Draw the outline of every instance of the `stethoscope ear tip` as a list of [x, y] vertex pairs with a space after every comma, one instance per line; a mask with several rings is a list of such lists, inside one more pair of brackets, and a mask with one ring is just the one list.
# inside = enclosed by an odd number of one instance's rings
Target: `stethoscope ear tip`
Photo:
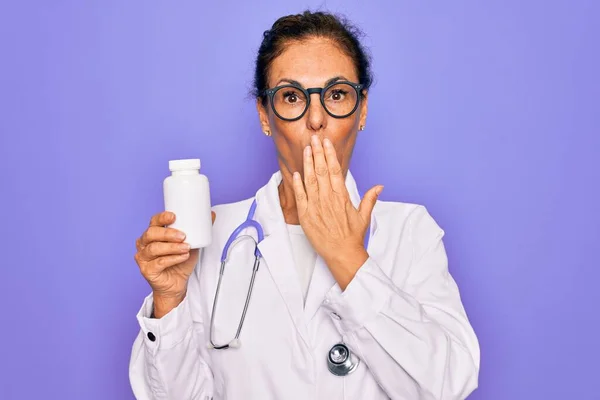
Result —
[[237, 338], [235, 339], [233, 339], [229, 345], [229, 347], [234, 348], [239, 348], [241, 345], [241, 343], [239, 339]]

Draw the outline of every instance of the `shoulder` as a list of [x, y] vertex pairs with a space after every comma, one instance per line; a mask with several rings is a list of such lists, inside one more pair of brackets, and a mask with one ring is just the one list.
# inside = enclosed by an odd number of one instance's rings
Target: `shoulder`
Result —
[[227, 229], [231, 227], [235, 228], [243, 221], [245, 220], [254, 199], [254, 196], [240, 201], [215, 205], [212, 207], [212, 211], [215, 212], [216, 216], [214, 224], [215, 229]]
[[210, 208], [216, 214], [212, 229], [212, 240], [210, 245], [205, 248], [202, 254], [202, 260], [214, 260], [220, 257], [224, 246], [230, 236], [239, 225], [245, 220], [254, 198], [249, 198], [240, 201], [215, 205]]
[[380, 228], [387, 233], [390, 237], [402, 242], [408, 242], [412, 248], [414, 254], [421, 254], [441, 240], [444, 235], [444, 231], [430, 213], [426, 206], [419, 204], [389, 201], [377, 201], [376, 205], [373, 211], [378, 229]]
[[406, 228], [413, 230], [417, 233], [435, 232], [442, 231], [440, 227], [429, 212], [426, 206], [420, 204], [389, 201], [383, 201], [377, 200], [374, 210], [375, 217], [381, 220], [391, 220], [396, 225], [401, 225]]

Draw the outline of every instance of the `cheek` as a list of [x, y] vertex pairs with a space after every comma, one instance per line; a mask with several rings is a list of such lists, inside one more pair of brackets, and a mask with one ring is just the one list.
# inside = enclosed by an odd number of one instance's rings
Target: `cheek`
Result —
[[342, 150], [353, 143], [356, 137], [357, 128], [355, 118], [351, 119], [342, 120], [338, 121], [326, 135], [336, 145], [336, 149]]
[[333, 131], [329, 137], [334, 144], [338, 160], [342, 166], [347, 166], [351, 157], [356, 140], [356, 136], [357, 132], [354, 119], [339, 125], [335, 131]]
[[310, 137], [303, 128], [301, 124], [300, 125], [295, 122], [276, 122], [271, 126], [275, 127], [273, 139], [277, 152], [282, 160], [290, 170], [300, 170], [303, 163], [303, 150], [310, 142]]
[[277, 118], [272, 122], [271, 126], [275, 128], [274, 131], [275, 140], [280, 143], [285, 143], [286, 146], [296, 150], [303, 149], [310, 143], [310, 132], [306, 129], [304, 120], [290, 122], [282, 121]]

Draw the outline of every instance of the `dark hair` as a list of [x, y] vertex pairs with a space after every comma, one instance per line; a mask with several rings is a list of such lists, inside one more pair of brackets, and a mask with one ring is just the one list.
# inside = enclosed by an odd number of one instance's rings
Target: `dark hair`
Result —
[[262, 103], [266, 104], [264, 93], [267, 87], [269, 69], [273, 61], [277, 57], [285, 50], [285, 46], [291, 41], [299, 41], [314, 37], [328, 38], [335, 42], [353, 61], [357, 71], [359, 83], [363, 85], [365, 92], [371, 86], [373, 79], [371, 68], [371, 61], [367, 49], [362, 46], [359, 39], [364, 35], [356, 26], [352, 24], [344, 17], [325, 12], [317, 12], [305, 11], [301, 14], [290, 15], [279, 18], [273, 25], [270, 30], [264, 31], [263, 40], [257, 54], [254, 79], [253, 95], [257, 98], [262, 98]]

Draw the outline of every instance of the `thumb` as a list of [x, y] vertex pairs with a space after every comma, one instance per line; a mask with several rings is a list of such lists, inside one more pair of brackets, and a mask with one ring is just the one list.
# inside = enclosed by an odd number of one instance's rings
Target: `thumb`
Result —
[[364, 196], [359, 205], [358, 210], [359, 213], [363, 219], [365, 221], [369, 222], [370, 220], [372, 211], [380, 194], [384, 187], [383, 185], [378, 185], [371, 188]]
[[211, 211], [211, 212], [212, 221], [213, 225], [216, 218], [216, 213], [213, 211]]

